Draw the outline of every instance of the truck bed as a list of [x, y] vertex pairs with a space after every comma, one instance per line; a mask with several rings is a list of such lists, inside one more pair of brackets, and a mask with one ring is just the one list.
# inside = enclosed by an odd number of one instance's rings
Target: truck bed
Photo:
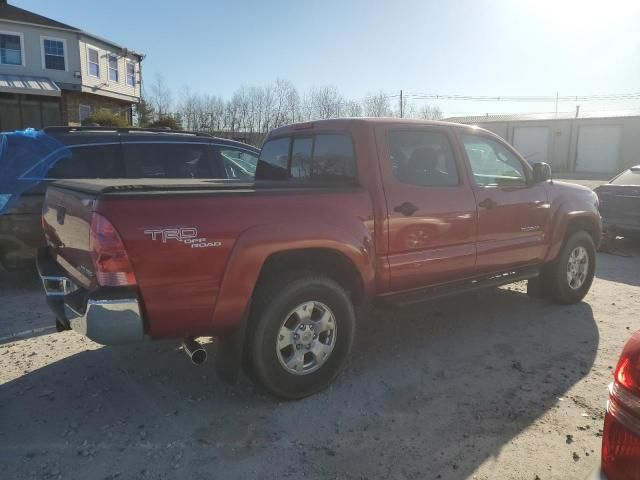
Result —
[[279, 251], [303, 248], [315, 239], [355, 257], [366, 248], [370, 249], [370, 278], [374, 277], [373, 266], [375, 260], [372, 237], [374, 232], [373, 209], [369, 192], [361, 187], [325, 187], [278, 181], [245, 182], [234, 180], [169, 180], [165, 179], [111, 180], [68, 180], [57, 182], [49, 188], [43, 213], [50, 254], [69, 274], [75, 283], [90, 296], [100, 289], [91, 256], [90, 233], [94, 213], [107, 219], [119, 234], [127, 252], [137, 281], [136, 288], [145, 320], [145, 333], [155, 339], [189, 335], [215, 335], [239, 322], [266, 257]]

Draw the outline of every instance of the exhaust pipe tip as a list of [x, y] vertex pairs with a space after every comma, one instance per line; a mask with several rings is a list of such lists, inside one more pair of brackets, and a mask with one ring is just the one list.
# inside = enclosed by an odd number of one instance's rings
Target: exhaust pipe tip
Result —
[[183, 339], [182, 346], [185, 353], [190, 359], [192, 363], [196, 365], [200, 365], [204, 363], [207, 359], [207, 353], [203, 346], [198, 342], [192, 338]]

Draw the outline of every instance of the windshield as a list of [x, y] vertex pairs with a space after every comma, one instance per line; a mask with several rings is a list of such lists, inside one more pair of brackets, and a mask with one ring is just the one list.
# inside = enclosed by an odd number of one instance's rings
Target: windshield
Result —
[[629, 169], [621, 174], [617, 177], [613, 179], [610, 183], [616, 185], [640, 185], [640, 170], [635, 170]]

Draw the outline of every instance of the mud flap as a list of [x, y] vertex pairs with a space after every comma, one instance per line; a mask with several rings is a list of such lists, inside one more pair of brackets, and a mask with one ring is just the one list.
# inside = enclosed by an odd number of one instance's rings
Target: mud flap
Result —
[[237, 382], [242, 365], [243, 359], [243, 353], [250, 306], [250, 304], [248, 304], [240, 323], [236, 329], [220, 337], [217, 343], [215, 369], [218, 376], [221, 380], [227, 383], [234, 384]]

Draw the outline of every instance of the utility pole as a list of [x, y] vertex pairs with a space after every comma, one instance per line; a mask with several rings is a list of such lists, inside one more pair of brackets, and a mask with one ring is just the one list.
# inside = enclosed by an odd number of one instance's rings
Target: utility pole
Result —
[[555, 111], [556, 117], [558, 113], [558, 98], [559, 100], [558, 91], [556, 94]]
[[400, 118], [403, 118], [403, 92], [401, 88], [400, 93]]

